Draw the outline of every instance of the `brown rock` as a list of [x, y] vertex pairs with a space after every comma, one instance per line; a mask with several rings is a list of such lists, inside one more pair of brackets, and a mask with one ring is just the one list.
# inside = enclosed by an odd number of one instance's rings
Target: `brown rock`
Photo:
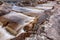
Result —
[[23, 33], [21, 34], [17, 37], [13, 39], [10, 40], [25, 40], [26, 37], [30, 37], [31, 33]]
[[7, 25], [9, 20], [3, 17], [0, 17], [0, 22], [4, 24], [2, 25], [5, 26]]

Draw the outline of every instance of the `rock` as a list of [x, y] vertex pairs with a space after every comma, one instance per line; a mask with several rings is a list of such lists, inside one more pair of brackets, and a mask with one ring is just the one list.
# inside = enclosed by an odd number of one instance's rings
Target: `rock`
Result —
[[60, 25], [59, 27], [60, 22], [59, 24], [60, 18], [60, 14], [55, 14], [57, 15], [52, 15], [50, 18], [49, 22], [46, 26], [45, 24], [46, 29], [45, 30], [47, 34], [47, 36], [53, 39], [54, 40], [60, 40], [60, 35], [59, 31], [60, 33], [59, 29]]

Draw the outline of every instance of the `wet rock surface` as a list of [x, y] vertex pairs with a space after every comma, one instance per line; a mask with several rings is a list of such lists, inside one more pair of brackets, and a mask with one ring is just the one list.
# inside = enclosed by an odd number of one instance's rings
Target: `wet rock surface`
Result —
[[[21, 0], [19, 3], [15, 4], [3, 3], [5, 2], [2, 3], [1, 1], [0, 10], [0, 26], [1, 24], [0, 31], [0, 40], [4, 40], [3, 38], [6, 38], [5, 39], [6, 40], [60, 40], [60, 6], [59, 2], [60, 2], [59, 0]], [[4, 34], [5, 36], [7, 37], [4, 37], [3, 35]], [[3, 32], [1, 31], [5, 31], [5, 33]], [[7, 34], [9, 35], [6, 36], [6, 34]]]

